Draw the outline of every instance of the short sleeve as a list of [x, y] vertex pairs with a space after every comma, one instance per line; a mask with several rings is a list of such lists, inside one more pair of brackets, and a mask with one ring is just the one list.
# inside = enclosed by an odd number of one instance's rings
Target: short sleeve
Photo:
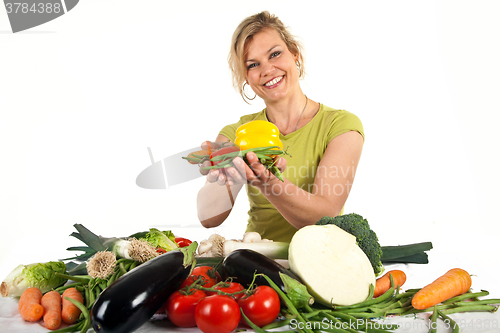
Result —
[[235, 138], [235, 134], [236, 130], [238, 127], [239, 126], [238, 123], [233, 124], [227, 125], [219, 132], [220, 135], [224, 135], [226, 137], [232, 142], [234, 142]]
[[364, 140], [365, 136], [363, 126], [361, 120], [354, 114], [345, 110], [340, 110], [335, 113], [335, 119], [332, 121], [331, 126], [328, 132], [328, 143], [333, 139], [341, 134], [351, 131], [355, 131], [361, 134]]

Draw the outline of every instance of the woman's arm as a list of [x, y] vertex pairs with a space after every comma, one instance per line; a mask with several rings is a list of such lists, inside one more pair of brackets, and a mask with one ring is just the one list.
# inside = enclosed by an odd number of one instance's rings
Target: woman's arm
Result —
[[352, 186], [357, 166], [361, 155], [363, 144], [363, 137], [357, 131], [351, 131], [342, 134], [331, 140], [319, 165], [316, 174], [312, 193], [307, 192], [286, 179], [283, 183], [274, 177], [269, 177], [269, 173], [253, 154], [247, 154], [247, 158], [254, 171], [248, 168], [246, 172], [249, 183], [258, 187], [263, 194], [274, 206], [288, 222], [297, 228], [313, 224], [324, 216], [335, 216], [339, 214], [346, 201]]
[[[206, 184], [199, 190], [197, 198], [197, 205], [198, 217], [202, 225], [207, 228], [216, 227], [223, 223], [230, 213], [237, 195], [246, 181], [242, 175], [244, 172], [244, 161], [240, 158], [235, 158], [233, 162], [236, 167], [227, 168], [223, 171], [215, 169], [209, 171], [203, 170], [202, 173], [206, 175]], [[216, 139], [217, 143], [227, 142], [231, 141], [223, 135], [218, 135]], [[209, 166], [211, 162], [206, 162], [203, 166]]]

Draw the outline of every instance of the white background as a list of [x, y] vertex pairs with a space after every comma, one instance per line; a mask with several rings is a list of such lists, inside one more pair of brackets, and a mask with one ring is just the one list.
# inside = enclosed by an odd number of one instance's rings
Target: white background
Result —
[[473, 289], [488, 289], [493, 296], [500, 297], [498, 281], [498, 208], [500, 181], [496, 128], [499, 121], [500, 63], [500, 3], [496, 1], [332, 1], [327, 4], [311, 1], [110, 1], [84, 0], [65, 16], [24, 32], [12, 34], [6, 13], [0, 9], [0, 278], [5, 277], [16, 265], [60, 259], [71, 255], [65, 248], [82, 244], [70, 236], [76, 222], [103, 236], [124, 236], [153, 226], [172, 230], [178, 235], [200, 241], [215, 231], [231, 238], [241, 238], [246, 224], [248, 204], [243, 191], [230, 218], [216, 230], [205, 230], [198, 225], [195, 202], [202, 178], [164, 190], [146, 190], [135, 185], [136, 176], [151, 163], [147, 147], [151, 147], [155, 160], [198, 146], [203, 140], [213, 140], [224, 125], [237, 121], [241, 115], [259, 111], [264, 105], [259, 101], [247, 106], [231, 85], [227, 56], [232, 32], [243, 18], [265, 9], [278, 15], [305, 44], [307, 75], [301, 86], [310, 98], [335, 108], [346, 109], [361, 117], [367, 138], [354, 186], [344, 212], [355, 212], [367, 218], [384, 246], [431, 240], [434, 244], [429, 265], [416, 267], [408, 280], [408, 287], [419, 287], [454, 267], [462, 267], [474, 275]]

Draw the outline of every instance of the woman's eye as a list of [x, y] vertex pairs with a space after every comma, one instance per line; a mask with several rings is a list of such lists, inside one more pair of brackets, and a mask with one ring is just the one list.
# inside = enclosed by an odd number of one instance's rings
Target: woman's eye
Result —
[[277, 52], [274, 52], [271, 54], [271, 58], [278, 56], [281, 54], [281, 51], [275, 51]]
[[246, 67], [248, 68], [246, 69], [250, 69], [253, 68], [257, 66], [257, 63], [252, 63]]

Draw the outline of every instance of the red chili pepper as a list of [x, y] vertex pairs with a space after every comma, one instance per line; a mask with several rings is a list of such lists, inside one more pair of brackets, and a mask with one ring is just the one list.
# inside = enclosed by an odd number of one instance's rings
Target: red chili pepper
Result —
[[167, 252], [167, 251], [160, 247], [156, 247], [156, 252], [160, 254], [168, 253]]
[[[229, 146], [220, 149], [210, 154], [210, 159], [212, 159], [214, 157], [220, 156], [226, 154], [240, 151], [240, 148], [237, 146]], [[211, 161], [212, 165], [216, 165], [224, 161], [222, 160], [218, 161], [214, 161], [216, 162]]]
[[185, 247], [189, 246], [192, 242], [191, 240], [185, 238], [179, 237], [175, 237], [175, 241], [179, 247]]
[[240, 148], [237, 146], [226, 146], [228, 147], [224, 147], [212, 153], [211, 157], [213, 157], [223, 155], [229, 153], [240, 151]]

